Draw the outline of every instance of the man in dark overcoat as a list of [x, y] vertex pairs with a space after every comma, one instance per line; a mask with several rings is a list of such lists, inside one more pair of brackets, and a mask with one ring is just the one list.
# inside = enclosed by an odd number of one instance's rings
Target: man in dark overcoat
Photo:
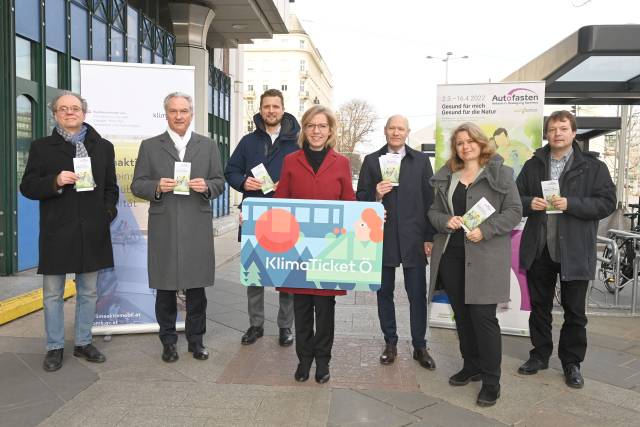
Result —
[[[563, 368], [566, 385], [575, 388], [582, 388], [585, 383], [579, 367], [585, 356], [587, 345], [585, 303], [589, 280], [594, 280], [596, 264], [596, 245], [599, 220], [606, 218], [616, 209], [616, 192], [607, 166], [597, 158], [597, 153], [583, 152], [575, 141], [577, 127], [575, 117], [565, 110], [552, 113], [544, 124], [548, 144], [535, 152], [532, 158], [525, 163], [516, 181], [521, 198], [524, 216], [528, 217], [523, 233], [520, 248], [520, 267], [526, 270], [531, 306], [529, 322], [530, 335], [533, 346], [528, 360], [518, 370], [519, 374], [530, 375], [548, 367], [548, 362], [553, 350], [552, 331], [552, 310], [556, 284], [559, 275], [561, 290], [561, 302], [564, 312], [564, 321], [560, 333], [558, 352]], [[543, 197], [541, 181], [559, 180], [560, 196], [554, 196], [550, 202], [555, 210], [562, 213], [547, 213], [548, 202]]]
[[[384, 129], [387, 144], [377, 151], [366, 156], [360, 171], [356, 198], [361, 201], [382, 201], [386, 211], [386, 219], [384, 228], [382, 282], [381, 289], [377, 292], [378, 314], [385, 341], [385, 347], [379, 360], [383, 364], [392, 364], [397, 354], [397, 334], [394, 299], [395, 279], [396, 268], [401, 264], [403, 268], [405, 287], [410, 305], [410, 322], [413, 348], [413, 357], [423, 367], [431, 370], [435, 369], [435, 362], [428, 353], [426, 340], [427, 318], [426, 256], [430, 255], [435, 231], [426, 216], [433, 200], [433, 190], [428, 182], [434, 173], [427, 155], [411, 148], [406, 143], [410, 130], [408, 120], [402, 116], [396, 115], [389, 118]], [[388, 180], [383, 182], [379, 158], [387, 153], [396, 153], [402, 156], [398, 186], [393, 186]]]
[[[114, 266], [109, 225], [116, 215], [116, 206], [119, 194], [116, 180], [113, 144], [103, 138], [90, 126], [84, 123], [88, 103], [79, 95], [64, 90], [52, 100], [51, 106], [56, 126], [50, 136], [33, 141], [20, 187], [22, 194], [29, 199], [40, 201], [39, 260], [38, 273], [43, 275], [43, 294], [47, 352], [43, 365], [46, 372], [60, 369], [63, 363], [64, 341], [64, 329], [63, 298], [66, 274], [75, 273], [76, 290], [75, 339], [74, 356], [82, 357], [91, 362], [105, 362], [105, 357], [92, 343], [91, 329], [95, 316], [97, 293], [97, 279], [99, 270]], [[79, 177], [74, 171], [74, 158], [90, 158], [94, 187], [89, 191], [77, 191], [75, 184]]]
[[[230, 186], [243, 194], [243, 199], [247, 197], [273, 197], [275, 191], [263, 193], [261, 181], [252, 175], [252, 169], [262, 163], [275, 184], [279, 181], [283, 162], [285, 156], [300, 149], [297, 143], [300, 126], [294, 116], [284, 111], [283, 95], [278, 89], [269, 89], [260, 96], [260, 111], [254, 115], [255, 130], [242, 138], [228, 161], [225, 171], [225, 177]], [[247, 286], [248, 311], [250, 326], [240, 340], [243, 345], [254, 344], [264, 333], [264, 286]], [[294, 316], [293, 309], [293, 295], [289, 293], [279, 292], [279, 309], [277, 319], [279, 330], [279, 345], [290, 346], [293, 342], [293, 335], [291, 331]]]
[[[206, 360], [209, 354], [203, 343], [203, 337], [206, 331], [206, 312], [207, 300], [204, 288], [214, 285], [215, 266], [211, 200], [222, 193], [224, 186], [221, 162], [218, 146], [211, 139], [191, 131], [190, 126], [193, 115], [193, 102], [191, 96], [176, 91], [165, 98], [164, 105], [168, 127], [167, 131], [142, 142], [137, 157], [131, 188], [133, 194], [150, 202], [148, 213], [148, 264], [149, 286], [156, 290], [155, 313], [160, 328], [159, 337], [163, 345], [162, 360], [166, 362], [178, 361], [176, 325], [177, 308], [176, 291], [184, 290], [186, 294], [186, 310], [185, 329], [189, 352], [198, 360]], [[176, 162], [190, 162], [190, 176], [188, 194], [174, 194], [176, 186], [175, 173]]]

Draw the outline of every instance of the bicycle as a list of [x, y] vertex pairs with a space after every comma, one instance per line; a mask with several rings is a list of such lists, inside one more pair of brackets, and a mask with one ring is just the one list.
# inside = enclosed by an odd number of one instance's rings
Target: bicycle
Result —
[[[631, 238], [610, 233], [608, 233], [608, 237], [614, 240], [617, 247], [620, 261], [619, 274], [619, 279], [616, 287], [615, 267], [611, 248], [608, 244], [603, 250], [602, 257], [605, 261], [602, 261], [598, 272], [598, 277], [603, 283], [608, 292], [615, 293], [617, 287], [618, 291], [623, 289], [625, 285], [633, 280], [633, 264], [636, 254], [634, 246], [634, 240]], [[632, 212], [623, 214], [623, 216], [631, 220], [630, 232], [640, 234], [640, 222], [636, 223], [640, 212], [640, 203], [627, 205], [631, 208]]]

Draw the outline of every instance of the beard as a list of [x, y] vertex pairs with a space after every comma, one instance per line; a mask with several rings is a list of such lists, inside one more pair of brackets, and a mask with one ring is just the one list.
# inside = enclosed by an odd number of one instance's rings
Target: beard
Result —
[[282, 116], [278, 117], [270, 118], [266, 117], [262, 117], [265, 124], [265, 125], [270, 126], [275, 126], [279, 125], [282, 121]]

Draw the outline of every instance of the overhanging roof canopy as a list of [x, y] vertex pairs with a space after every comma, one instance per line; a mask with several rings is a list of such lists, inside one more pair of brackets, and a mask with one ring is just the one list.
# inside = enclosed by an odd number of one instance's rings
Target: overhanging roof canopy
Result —
[[613, 105], [640, 104], [640, 25], [596, 25], [583, 27], [543, 53], [507, 77], [502, 81], [529, 81], [544, 80], [546, 84], [545, 104], [597, 105]]
[[[576, 119], [577, 130], [576, 139], [581, 141], [585, 141], [619, 130], [621, 127], [621, 117], [601, 117], [581, 116], [577, 116]], [[544, 119], [546, 124], [547, 119], [546, 115]], [[546, 140], [546, 135], [543, 136]]]

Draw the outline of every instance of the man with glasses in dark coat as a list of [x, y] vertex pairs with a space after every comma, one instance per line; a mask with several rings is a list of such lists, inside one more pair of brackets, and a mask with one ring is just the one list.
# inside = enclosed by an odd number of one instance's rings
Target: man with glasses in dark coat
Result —
[[[114, 267], [109, 224], [117, 214], [116, 206], [119, 194], [116, 179], [113, 145], [102, 137], [84, 121], [88, 103], [79, 95], [65, 90], [52, 100], [51, 107], [56, 125], [51, 135], [32, 142], [20, 189], [24, 197], [40, 201], [39, 260], [38, 273], [43, 275], [43, 296], [47, 351], [43, 364], [44, 371], [56, 371], [62, 367], [64, 347], [64, 291], [66, 274], [75, 273], [76, 294], [75, 337], [74, 356], [85, 358], [88, 362], [100, 363], [105, 361], [105, 357], [92, 343], [91, 329], [95, 318], [97, 295], [97, 281], [99, 269]], [[80, 171], [76, 164], [90, 164], [90, 170]]]

